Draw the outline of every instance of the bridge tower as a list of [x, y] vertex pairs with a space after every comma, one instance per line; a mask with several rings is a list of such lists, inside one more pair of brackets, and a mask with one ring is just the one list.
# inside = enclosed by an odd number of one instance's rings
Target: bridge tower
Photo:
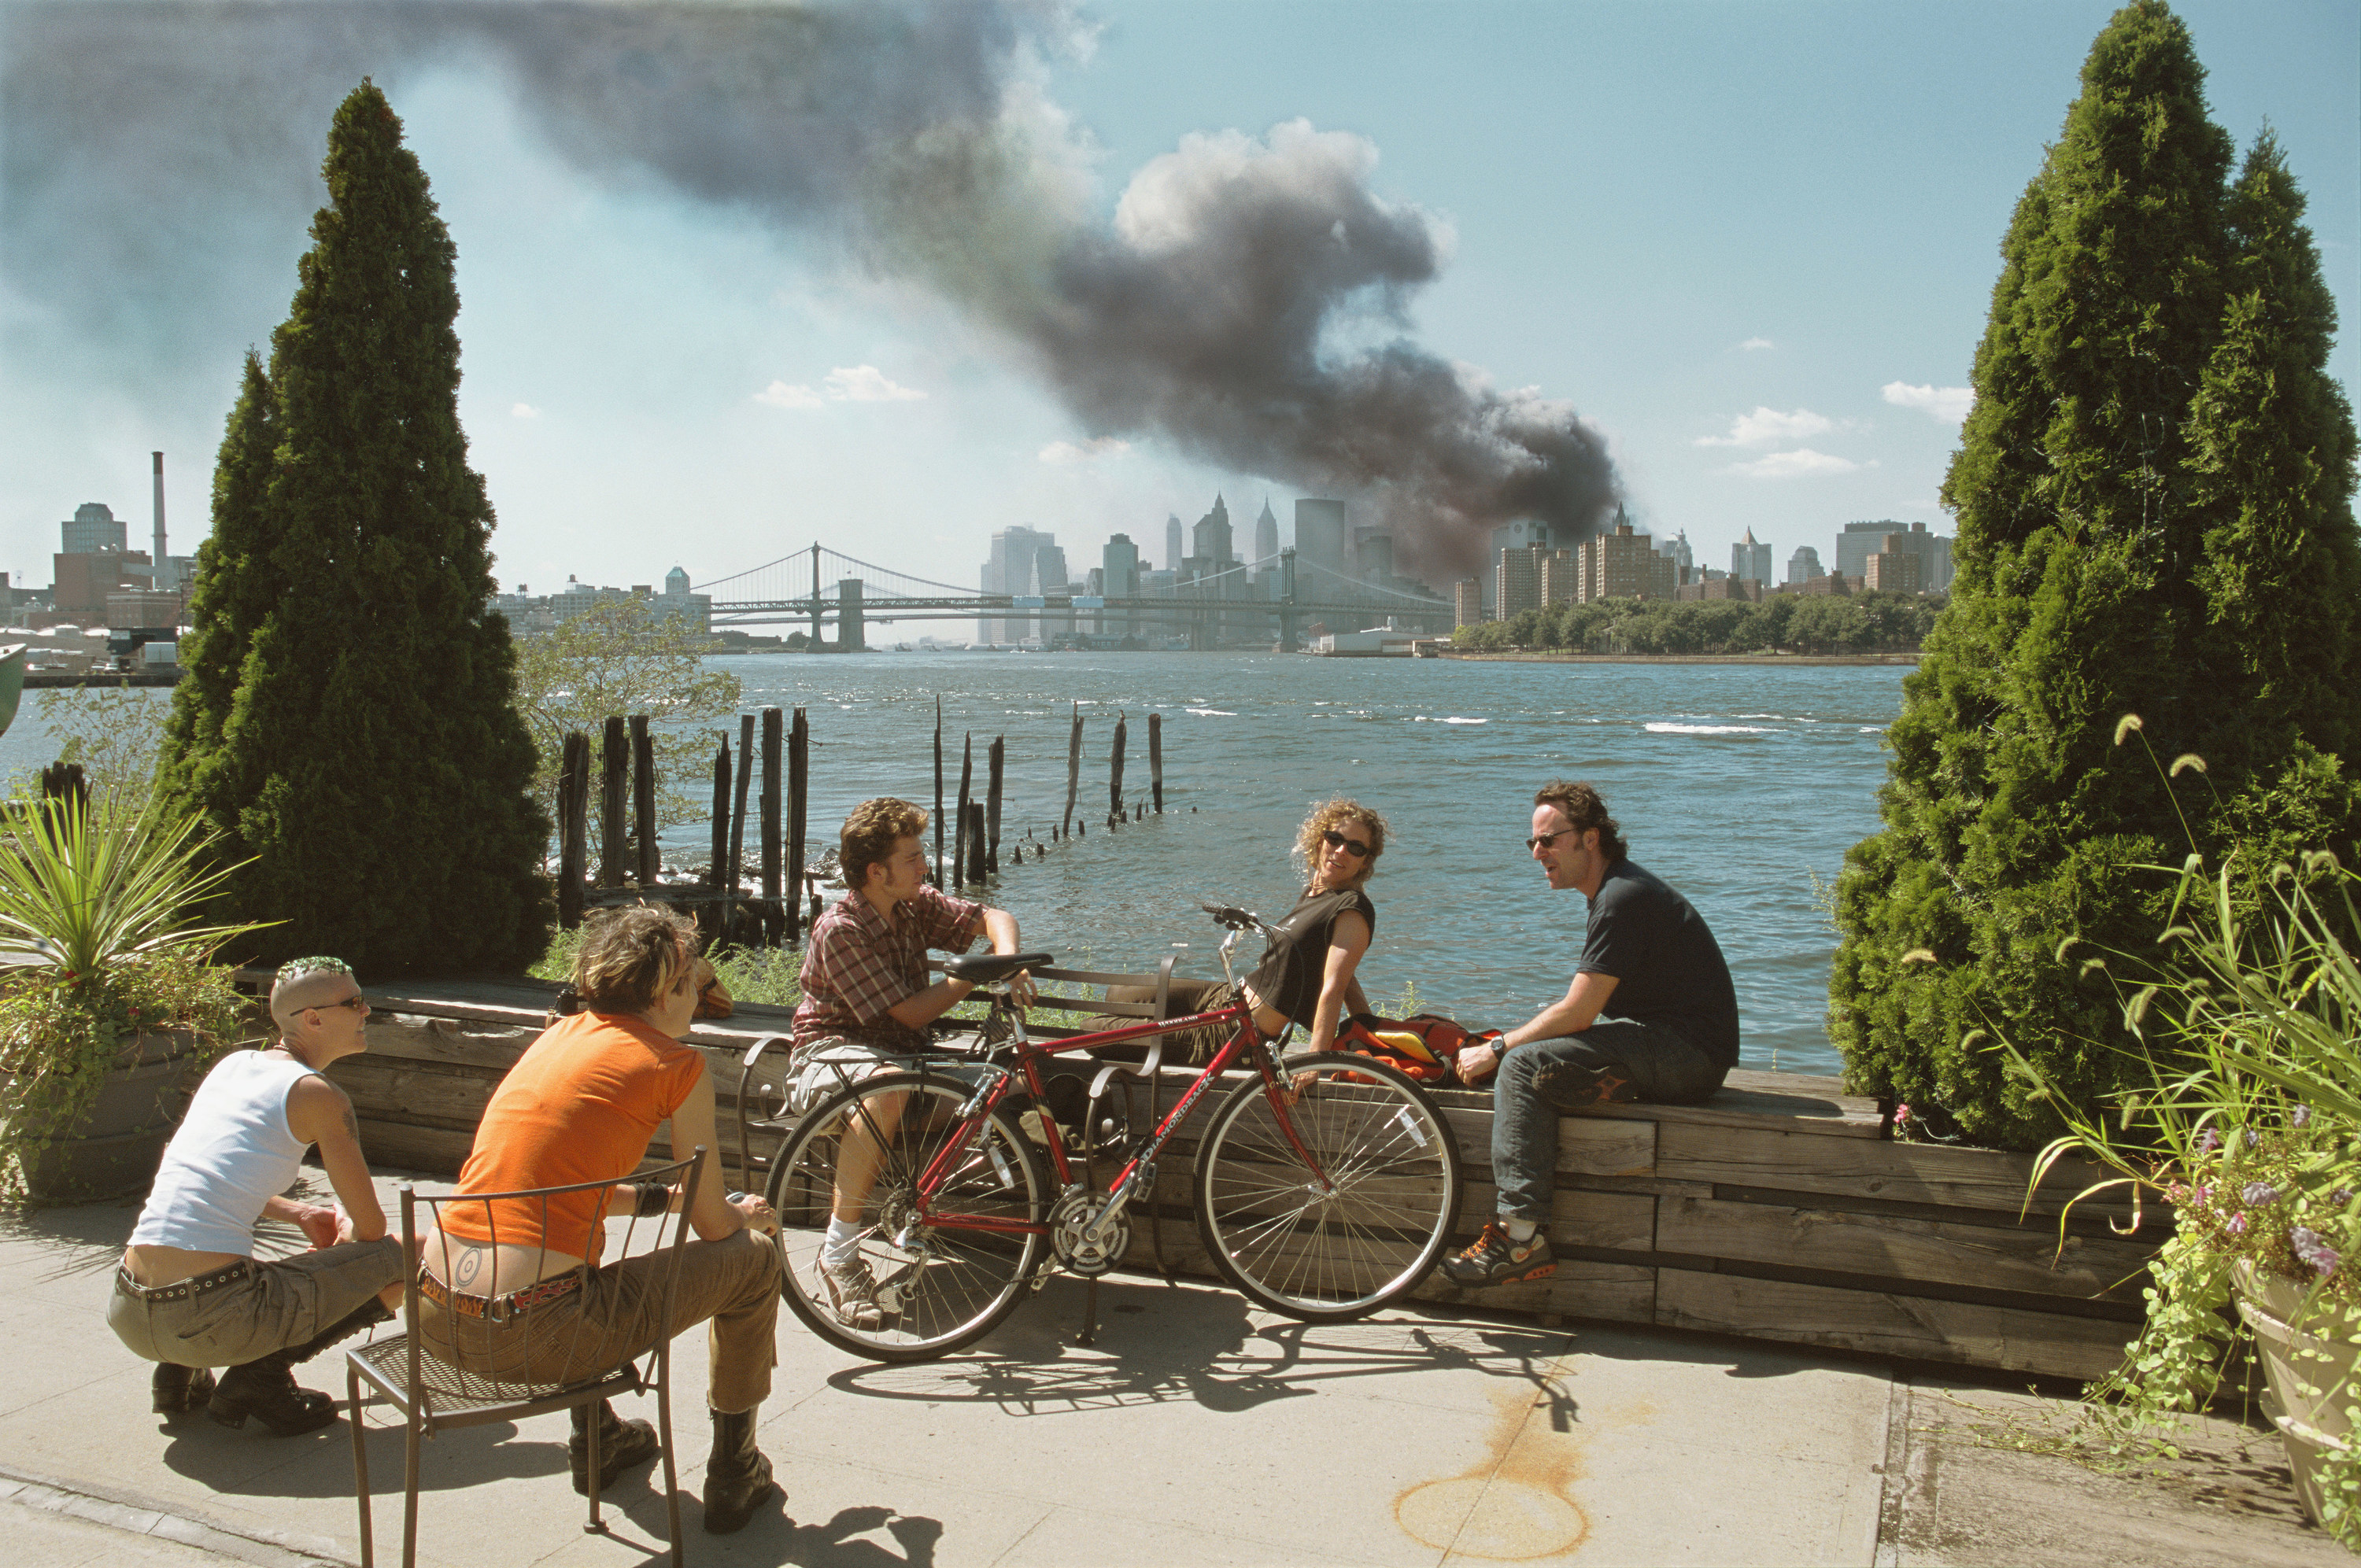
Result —
[[823, 641], [821, 609], [821, 546], [816, 541], [811, 548], [812, 565], [811, 619], [810, 641], [813, 651], [819, 651]]
[[1280, 552], [1279, 562], [1280, 583], [1279, 644], [1282, 651], [1291, 652], [1297, 650], [1296, 617], [1294, 608], [1297, 598], [1297, 552], [1293, 546]]
[[862, 596], [864, 583], [858, 576], [840, 579], [838, 603], [839, 649], [847, 652], [865, 651]]

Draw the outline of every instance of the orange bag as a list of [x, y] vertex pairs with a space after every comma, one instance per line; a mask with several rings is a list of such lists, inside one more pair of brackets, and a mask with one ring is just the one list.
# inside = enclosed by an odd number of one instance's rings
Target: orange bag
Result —
[[1447, 1082], [1455, 1079], [1455, 1056], [1475, 1037], [1454, 1020], [1422, 1013], [1402, 1020], [1391, 1020], [1374, 1014], [1356, 1014], [1338, 1031], [1337, 1048], [1378, 1059], [1422, 1083]]

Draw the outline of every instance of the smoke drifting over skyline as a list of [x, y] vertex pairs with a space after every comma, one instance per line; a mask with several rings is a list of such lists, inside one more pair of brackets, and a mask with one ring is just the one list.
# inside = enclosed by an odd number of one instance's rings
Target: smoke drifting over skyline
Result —
[[1409, 337], [1407, 302], [1442, 269], [1449, 236], [1431, 215], [1371, 191], [1377, 149], [1364, 138], [1290, 121], [1259, 138], [1231, 131], [1190, 136], [1135, 173], [1108, 219], [1093, 201], [1086, 147], [1040, 91], [1043, 64], [1086, 37], [1065, 5], [988, 3], [710, 6], [353, 0], [310, 5], [34, 5], [0, 8], [0, 259], [13, 339], [28, 316], [77, 352], [228, 388], [236, 349], [279, 318], [251, 319], [255, 301], [284, 303], [308, 216], [324, 198], [316, 173], [329, 115], [363, 74], [374, 75], [401, 110], [403, 81], [450, 65], [492, 69], [556, 152], [600, 180], [658, 181], [687, 197], [846, 248], [858, 266], [937, 291], [999, 337], [1059, 395], [1086, 435], [1159, 439], [1192, 457], [1315, 492], [1345, 495], [1395, 524], [1403, 566], [1437, 575], [1474, 567], [1489, 524], [1530, 515], [1586, 534], [1613, 508], [1615, 484], [1604, 441], [1565, 404], [1499, 390]]

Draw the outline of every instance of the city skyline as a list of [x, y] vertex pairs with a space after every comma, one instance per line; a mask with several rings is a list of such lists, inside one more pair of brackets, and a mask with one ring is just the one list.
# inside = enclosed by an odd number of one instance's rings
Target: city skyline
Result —
[[[1335, 363], [1399, 339], [1495, 399], [1561, 401], [1603, 438], [1635, 525], [1717, 564], [1740, 539], [1826, 551], [1847, 522], [1882, 519], [1951, 532], [1933, 496], [1952, 445], [2007, 214], [2058, 127], [2103, 3], [1949, 7], [1654, 5], [1637, 15], [1574, 6], [1381, 7], [1378, 23], [1341, 27], [1333, 6], [1093, 5], [1081, 32], [1038, 35], [984, 86], [1057, 176], [1022, 213], [1132, 257], [1189, 242], [1211, 186], [1323, 179], [1388, 234], [1427, 242], [1432, 258], [1331, 311], [1316, 349]], [[502, 524], [494, 538], [501, 583], [648, 579], [678, 564], [701, 584], [812, 540], [896, 569], [959, 581], [990, 533], [1016, 525], [1094, 543], [1121, 532], [1162, 564], [1165, 518], [1195, 519], [1219, 492], [1243, 538], [1268, 497], [1284, 542], [1302, 488], [1191, 444], [1185, 419], [1137, 417], [1048, 377], [1002, 314], [946, 280], [881, 269], [826, 225], [622, 159], [594, 167], [557, 131], [580, 126], [521, 85], [515, 61], [464, 39], [367, 60], [401, 114], [459, 247], [464, 416]], [[351, 60], [317, 82], [298, 74], [209, 118], [193, 111], [205, 50], [124, 44], [119, 68], [60, 53], [57, 21], [91, 6], [0, 8], [0, 128], [16, 149], [1, 192], [0, 412], [17, 437], [0, 469], [0, 569], [37, 579], [59, 521], [93, 500], [141, 522], [149, 451], [165, 449], [176, 547], [199, 539], [238, 353], [284, 317], [327, 120]], [[2244, 145], [2268, 115], [2307, 191], [2332, 289], [2350, 322], [2361, 262], [2361, 32], [2348, 5], [2180, 5], [2209, 70], [2213, 115]], [[88, 101], [108, 112], [43, 165], [44, 106]], [[99, 90], [136, 66], [171, 91], [136, 100]], [[2358, 362], [2348, 334], [2332, 367], [2351, 394]], [[186, 154], [141, 138], [185, 130]], [[1442, 593], [1457, 574], [1417, 568]]]

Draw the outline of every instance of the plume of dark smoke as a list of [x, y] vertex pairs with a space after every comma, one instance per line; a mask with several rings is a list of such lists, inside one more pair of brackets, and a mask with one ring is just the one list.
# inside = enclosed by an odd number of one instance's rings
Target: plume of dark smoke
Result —
[[1611, 509], [1615, 483], [1603, 440], [1562, 404], [1498, 390], [1411, 340], [1407, 300], [1441, 269], [1444, 236], [1432, 218], [1371, 191], [1375, 150], [1363, 139], [1292, 122], [1257, 140], [1231, 132], [1192, 137], [1137, 172], [1108, 222], [1093, 215], [1074, 140], [1038, 93], [1038, 60], [1065, 46], [1077, 24], [1056, 0], [713, 5], [347, 0], [341, 4], [16, 4], [0, 10], [0, 266], [19, 302], [67, 327], [80, 350], [211, 372], [275, 319], [313, 206], [322, 132], [337, 100], [365, 73], [399, 97], [403, 80], [451, 63], [496, 68], [553, 147], [596, 176], [659, 181], [688, 196], [845, 240], [867, 267], [936, 289], [997, 331], [1049, 380], [1089, 433], [1159, 438], [1215, 465], [1354, 499], [1395, 523], [1399, 561], [1430, 573], [1473, 566], [1488, 524], [1531, 515], [1583, 536]]

